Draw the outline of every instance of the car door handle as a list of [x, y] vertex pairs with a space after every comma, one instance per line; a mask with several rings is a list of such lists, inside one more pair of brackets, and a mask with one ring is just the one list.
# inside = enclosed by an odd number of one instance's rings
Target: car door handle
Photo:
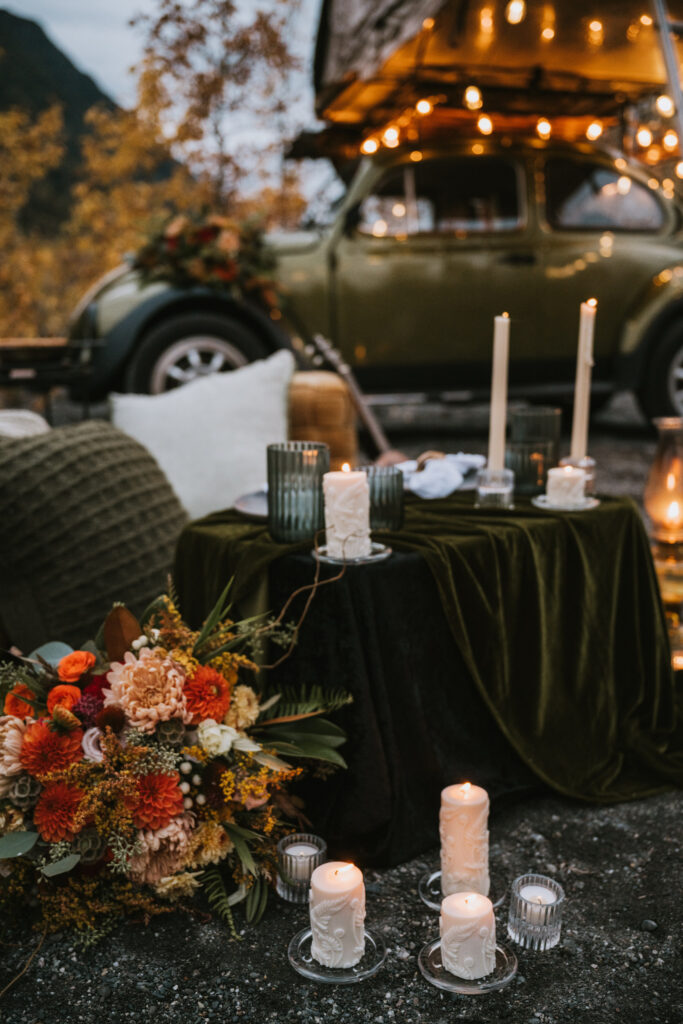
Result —
[[505, 254], [499, 258], [498, 262], [501, 264], [510, 265], [533, 265], [537, 263], [537, 259], [534, 253], [527, 252], [514, 252]]

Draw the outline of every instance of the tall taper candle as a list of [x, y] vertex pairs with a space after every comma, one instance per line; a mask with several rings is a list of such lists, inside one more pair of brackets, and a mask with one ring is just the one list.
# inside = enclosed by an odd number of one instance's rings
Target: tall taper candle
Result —
[[574, 463], [586, 457], [590, 408], [591, 379], [593, 363], [593, 345], [597, 300], [593, 298], [580, 305], [580, 320], [576, 370], [574, 403], [570, 458]]
[[488, 470], [500, 470], [504, 468], [506, 421], [508, 376], [509, 342], [510, 320], [508, 312], [494, 318], [493, 360], [492, 369], [488, 459]]
[[490, 884], [488, 858], [488, 822], [489, 800], [487, 792], [483, 788], [466, 783], [459, 785], [452, 785], [442, 790], [441, 799], [440, 821], [442, 892], [444, 896], [458, 892], [468, 891], [488, 895]]

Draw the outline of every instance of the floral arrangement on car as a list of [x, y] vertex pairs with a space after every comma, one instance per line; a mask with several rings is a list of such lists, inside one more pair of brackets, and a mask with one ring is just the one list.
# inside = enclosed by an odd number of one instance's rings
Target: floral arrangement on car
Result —
[[75, 651], [62, 644], [47, 644], [27, 658], [15, 657], [0, 664], [0, 669], [0, 810], [0, 912], [37, 905], [46, 932], [73, 925], [86, 943], [106, 932], [121, 914], [151, 915], [184, 906], [201, 886], [210, 904], [236, 934], [231, 908], [244, 900], [247, 922], [260, 918], [275, 877], [277, 840], [294, 829], [287, 819], [302, 819], [301, 802], [287, 787], [302, 771], [281, 758], [313, 758], [327, 765], [345, 766], [338, 748], [345, 740], [344, 731], [320, 715], [349, 701], [345, 693], [327, 699], [316, 689], [292, 701], [280, 695], [264, 700], [240, 678], [257, 667], [246, 653], [267, 636], [286, 647], [292, 643], [292, 629], [276, 621], [235, 623], [228, 618], [227, 589], [199, 632], [184, 623], [171, 596], [160, 597], [139, 621], [123, 606], [114, 607], [95, 642]]
[[240, 222], [215, 214], [193, 216], [183, 214], [174, 217], [155, 231], [133, 258], [133, 268], [139, 270], [144, 281], [165, 281], [182, 288], [199, 285], [229, 291], [235, 298], [249, 298], [261, 303], [269, 310], [278, 306], [272, 273], [275, 267], [275, 259], [265, 242], [264, 234], [257, 219]]

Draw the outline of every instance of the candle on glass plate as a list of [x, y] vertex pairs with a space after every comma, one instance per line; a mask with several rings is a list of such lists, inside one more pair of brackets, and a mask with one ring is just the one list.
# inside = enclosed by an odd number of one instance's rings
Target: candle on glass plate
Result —
[[571, 507], [581, 507], [585, 501], [585, 488], [586, 474], [584, 469], [569, 465], [563, 466], [551, 468], [548, 472], [546, 487], [546, 494], [548, 502], [553, 505]]
[[365, 949], [365, 891], [362, 872], [354, 864], [332, 861], [321, 865], [315, 869], [311, 878], [310, 899], [310, 921], [312, 933], [311, 955], [318, 963], [331, 968], [349, 968], [358, 963], [363, 957]]
[[363, 471], [351, 471], [348, 464], [344, 464], [341, 471], [327, 472], [323, 477], [323, 486], [327, 555], [332, 558], [347, 559], [366, 557], [371, 551], [370, 528], [370, 501], [367, 474]]
[[495, 919], [491, 901], [485, 896], [472, 892], [460, 892], [446, 896], [441, 905], [440, 927], [442, 963], [446, 970], [457, 977], [472, 980], [484, 977], [495, 970], [496, 950]]
[[441, 884], [443, 896], [464, 891], [473, 891], [488, 896], [490, 885], [488, 855], [488, 822], [489, 802], [488, 793], [482, 788], [467, 782], [460, 785], [452, 785], [442, 790], [439, 828], [441, 843]]

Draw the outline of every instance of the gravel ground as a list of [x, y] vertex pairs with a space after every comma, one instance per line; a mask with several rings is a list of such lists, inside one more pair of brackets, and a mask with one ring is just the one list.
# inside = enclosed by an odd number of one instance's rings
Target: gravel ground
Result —
[[[231, 940], [225, 928], [214, 920], [176, 915], [156, 919], [149, 925], [125, 923], [101, 944], [85, 952], [78, 951], [69, 935], [49, 937], [25, 974], [0, 1001], [2, 1024], [67, 1024], [99, 1021], [144, 1021], [161, 1017], [172, 1024], [227, 1020], [356, 1024], [444, 1024], [451, 1021], [524, 1024], [611, 1024], [615, 1022], [683, 1024], [683, 930], [681, 908], [683, 885], [683, 793], [672, 792], [645, 800], [606, 807], [588, 806], [547, 796], [493, 809], [491, 863], [509, 880], [528, 870], [551, 875], [564, 885], [567, 897], [561, 944], [543, 954], [520, 951], [518, 977], [503, 991], [475, 998], [445, 994], [427, 984], [416, 966], [420, 948], [438, 934], [438, 916], [425, 908], [417, 896], [417, 880], [438, 860], [438, 851], [391, 870], [367, 871], [367, 926], [382, 935], [389, 950], [386, 964], [376, 976], [359, 986], [322, 986], [300, 979], [288, 965], [286, 951], [290, 938], [308, 923], [306, 910], [273, 897], [259, 927], [241, 930], [242, 941]], [[629, 396], [622, 395], [594, 421], [590, 451], [597, 458], [602, 492], [629, 494], [639, 500], [654, 448], [654, 437]], [[429, 447], [484, 451], [486, 436], [486, 407], [450, 408], [385, 409], [382, 416], [393, 442], [411, 455]], [[36, 936], [16, 922], [0, 939], [0, 989], [19, 972], [36, 942]], [[506, 904], [498, 915], [498, 938], [505, 943]], [[67, 407], [57, 407], [57, 420], [73, 418]]]

